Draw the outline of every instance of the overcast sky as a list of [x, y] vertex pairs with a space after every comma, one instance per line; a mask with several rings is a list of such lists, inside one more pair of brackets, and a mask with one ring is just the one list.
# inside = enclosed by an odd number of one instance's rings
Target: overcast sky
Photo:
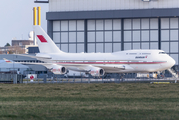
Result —
[[0, 47], [4, 46], [6, 43], [10, 43], [11, 45], [11, 41], [13, 38], [20, 39], [28, 39], [28, 36], [29, 32], [33, 30], [32, 28], [33, 26], [33, 7], [37, 7], [40, 6], [41, 8], [41, 25], [44, 30], [47, 31], [47, 25], [46, 16], [46, 12], [48, 12], [48, 3], [34, 3], [35, 0], [1, 0], [0, 7], [0, 31], [1, 39], [0, 37], [1, 42], [0, 43]]

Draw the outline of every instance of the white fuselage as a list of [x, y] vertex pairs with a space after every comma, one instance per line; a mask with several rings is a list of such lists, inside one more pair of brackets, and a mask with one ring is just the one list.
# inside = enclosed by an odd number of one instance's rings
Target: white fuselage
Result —
[[93, 76], [102, 76], [106, 73], [123, 73], [144, 72], [152, 72], [165, 70], [171, 68], [175, 63], [175, 59], [174, 61], [171, 57], [164, 53], [164, 51], [160, 50], [130, 50], [111, 53], [65, 53], [59, 49], [53, 41], [42, 28], [38, 25], [34, 25], [34, 30], [37, 40], [39, 48], [40, 53], [37, 56], [45, 59], [48, 58], [50, 59], [45, 63], [41, 65], [43, 65], [47, 68], [52, 70], [53, 73], [58, 74], [64, 74], [68, 70], [66, 69], [77, 71], [90, 73]]
[[123, 51], [111, 53], [55, 53], [41, 54], [41, 53], [36, 55], [38, 56], [45, 57], [47, 56], [52, 58], [50, 59], [56, 64], [64, 66], [70, 70], [72, 70], [84, 72], [91, 66], [102, 68], [104, 69], [106, 73], [123, 73], [142, 72], [151, 72], [162, 71], [170, 68], [175, 64], [175, 60], [173, 59], [168, 55], [163, 52], [165, 51], [159, 50], [126, 50], [128, 51]]

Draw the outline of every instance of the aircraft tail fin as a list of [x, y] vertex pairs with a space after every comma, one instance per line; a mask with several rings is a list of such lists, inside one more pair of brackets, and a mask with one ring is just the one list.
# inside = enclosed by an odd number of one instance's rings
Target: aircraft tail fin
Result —
[[36, 25], [33, 26], [34, 30], [38, 45], [40, 53], [63, 53], [56, 45], [52, 40], [47, 34], [41, 27], [42, 26]]
[[13, 63], [11, 61], [5, 58], [3, 58], [5, 62], [9, 63]]

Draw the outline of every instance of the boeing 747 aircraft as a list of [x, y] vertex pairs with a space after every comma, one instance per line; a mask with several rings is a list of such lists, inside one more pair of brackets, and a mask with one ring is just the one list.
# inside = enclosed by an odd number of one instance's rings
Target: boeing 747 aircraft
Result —
[[147, 72], [151, 72], [162, 71], [170, 68], [175, 64], [175, 60], [168, 55], [162, 50], [132, 50], [122, 51], [111, 53], [66, 53], [60, 50], [46, 33], [39, 25], [35, 25], [34, 28], [35, 33], [40, 52], [40, 53], [36, 54], [36, 58], [37, 58], [44, 61], [46, 63], [35, 63], [43, 65], [49, 69], [55, 74], [64, 74], [69, 70], [84, 72], [91, 74], [93, 76], [102, 76], [106, 73], [122, 73]]

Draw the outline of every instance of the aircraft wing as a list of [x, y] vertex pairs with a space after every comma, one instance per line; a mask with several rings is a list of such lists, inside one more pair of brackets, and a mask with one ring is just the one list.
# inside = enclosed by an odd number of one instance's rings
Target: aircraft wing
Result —
[[48, 59], [44, 61], [47, 63], [41, 63], [25, 62], [19, 62], [19, 63], [27, 65], [29, 64], [34, 65], [42, 65], [46, 67], [48, 69], [55, 74], [64, 74], [68, 71], [66, 70], [73, 70], [73, 71], [89, 73], [93, 76], [102, 76], [106, 73], [119, 73], [124, 71], [125, 70], [134, 69], [127, 65], [116, 65], [110, 64], [112, 65], [95, 64], [91, 65], [92, 64], [85, 64], [81, 63], [81, 64], [76, 63], [78, 64], [70, 63], [66, 63], [60, 62], [62, 63], [56, 63], [50, 59]]
[[53, 63], [42, 63], [28, 62], [15, 62], [18, 63], [26, 65], [40, 65], [44, 66], [48, 69], [49, 69], [53, 68], [51, 67]]
[[67, 65], [62, 65], [65, 67], [70, 70], [76, 71], [79, 72], [84, 72], [89, 73], [93, 76], [102, 76], [106, 73], [118, 73], [122, 72], [127, 69], [134, 69], [130, 67], [129, 66], [119, 65], [96, 65], [98, 64], [94, 65], [84, 65], [84, 64], [82, 65], [78, 64], [80, 65], [75, 64], [77, 65], [70, 64], [72, 65], [69, 64]]
[[45, 62], [50, 62], [51, 61], [51, 57], [47, 55], [43, 56], [34, 56], [30, 55], [18, 54], [18, 56], [28, 57], [37, 59], [38, 60]]
[[91, 70], [91, 68], [96, 67], [103, 68], [105, 70], [125, 70], [125, 66], [123, 65], [90, 65], [86, 64], [88, 65], [74, 64], [65, 64], [67, 65], [61, 64], [61, 65], [66, 67], [71, 70], [79, 69], [83, 71], [79, 71], [82, 72], [86, 72]]
[[64, 64], [48, 63], [41, 63], [25, 62], [17, 62], [23, 64], [24, 64], [28, 65], [26, 64], [38, 65], [42, 65], [46, 67], [48, 69], [52, 69], [52, 67], [54, 64], [59, 66], [63, 66], [70, 70], [81, 72], [88, 72], [92, 70], [92, 69], [98, 67], [96, 68], [100, 68], [105, 69], [103, 70], [107, 72], [112, 70], [113, 71], [117, 71], [124, 70], [126, 69], [124, 65], [99, 65], [95, 64], [97, 65], [82, 64]]

